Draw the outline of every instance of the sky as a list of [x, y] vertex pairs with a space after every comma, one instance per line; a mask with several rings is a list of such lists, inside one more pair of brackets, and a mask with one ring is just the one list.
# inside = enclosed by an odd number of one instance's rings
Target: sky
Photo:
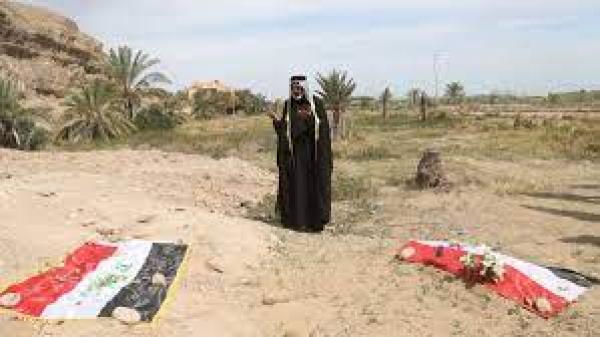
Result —
[[175, 89], [183, 88], [195, 81], [219, 79], [233, 86], [252, 89], [273, 98], [287, 95], [289, 75], [300, 73], [308, 74], [313, 80], [317, 72], [326, 73], [335, 68], [347, 71], [358, 85], [356, 95], [379, 95], [388, 85], [396, 95], [404, 95], [412, 87], [424, 88], [435, 96], [437, 72], [440, 96], [445, 84], [452, 81], [461, 81], [469, 94], [508, 91], [519, 94], [544, 95], [551, 91], [600, 88], [600, 0], [279, 0], [221, 0], [213, 1], [185, 0], [22, 0], [25, 2], [50, 8], [76, 20], [81, 30], [101, 40], [107, 48], [126, 44], [136, 49], [141, 49], [162, 60], [159, 68], [173, 79]]

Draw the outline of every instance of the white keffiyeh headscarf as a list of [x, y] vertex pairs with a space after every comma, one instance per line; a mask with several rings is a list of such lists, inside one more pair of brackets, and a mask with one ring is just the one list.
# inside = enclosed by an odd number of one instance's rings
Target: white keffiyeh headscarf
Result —
[[315, 134], [315, 156], [317, 152], [317, 145], [319, 138], [319, 131], [321, 122], [317, 114], [314, 100], [314, 96], [310, 90], [309, 84], [306, 76], [301, 75], [297, 76], [292, 76], [290, 82], [290, 97], [287, 102], [287, 112], [286, 116], [287, 134], [288, 141], [292, 157], [294, 153], [293, 143], [291, 135], [291, 122], [290, 113], [291, 115], [292, 102], [295, 98], [293, 97], [292, 90], [292, 86], [297, 85], [301, 86], [304, 90], [304, 97], [308, 100], [311, 109], [311, 113], [314, 118]]

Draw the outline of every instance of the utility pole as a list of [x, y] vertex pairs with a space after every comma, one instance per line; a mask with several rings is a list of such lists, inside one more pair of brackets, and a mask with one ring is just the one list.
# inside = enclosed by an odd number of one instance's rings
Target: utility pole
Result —
[[433, 68], [435, 80], [435, 98], [436, 104], [438, 100], [440, 95], [440, 74], [442, 69], [441, 65], [442, 66], [445, 62], [447, 66], [448, 58], [448, 56], [446, 52], [442, 52], [436, 51], [433, 56]]
[[433, 56], [433, 68], [435, 80], [435, 99], [436, 103], [437, 103], [439, 96], [439, 74], [438, 63], [440, 58], [440, 54], [436, 51]]

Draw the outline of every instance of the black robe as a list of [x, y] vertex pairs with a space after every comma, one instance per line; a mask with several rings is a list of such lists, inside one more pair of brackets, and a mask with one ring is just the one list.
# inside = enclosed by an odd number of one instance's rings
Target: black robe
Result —
[[[329, 124], [322, 100], [315, 96], [315, 113], [320, 118], [319, 137], [315, 142], [315, 120], [313, 116], [305, 120], [298, 116], [298, 107], [302, 102], [291, 100], [291, 111], [287, 111], [288, 101], [286, 101], [282, 119], [273, 121], [278, 137], [277, 162], [279, 170], [279, 181], [277, 203], [277, 208], [281, 217], [282, 224], [287, 227], [296, 230], [312, 232], [321, 232], [326, 224], [330, 222], [331, 212], [331, 177], [333, 165]], [[293, 144], [293, 156], [288, 141], [286, 117], [290, 112], [291, 130], [291, 137]]]

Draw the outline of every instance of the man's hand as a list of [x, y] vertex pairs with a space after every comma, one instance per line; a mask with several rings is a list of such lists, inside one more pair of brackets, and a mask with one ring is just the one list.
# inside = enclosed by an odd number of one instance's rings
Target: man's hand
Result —
[[298, 111], [299, 116], [303, 119], [305, 120], [309, 118], [312, 114], [310, 107], [311, 106], [301, 106]]
[[273, 120], [279, 120], [279, 119], [277, 115], [274, 111], [269, 111], [266, 113], [268, 117], [269, 117]]

